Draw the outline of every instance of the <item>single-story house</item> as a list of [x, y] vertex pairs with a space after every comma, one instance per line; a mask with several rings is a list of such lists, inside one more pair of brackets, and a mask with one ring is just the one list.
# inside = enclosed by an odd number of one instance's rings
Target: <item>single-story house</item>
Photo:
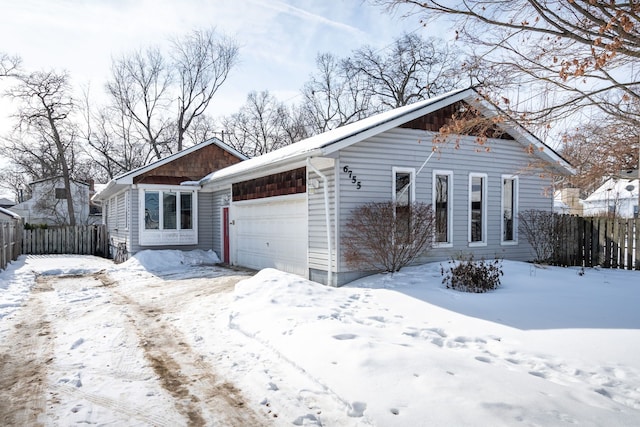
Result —
[[583, 212], [584, 216], [613, 216], [623, 218], [631, 218], [638, 217], [638, 196], [640, 181], [639, 179], [610, 178], [583, 201]]
[[193, 183], [212, 171], [221, 169], [247, 159], [244, 155], [215, 137], [150, 164], [122, 174], [112, 179], [93, 197], [93, 201], [102, 205], [102, 216], [109, 232], [111, 255], [123, 259], [143, 249], [211, 249], [214, 238], [214, 229], [219, 230], [219, 224], [212, 221], [213, 193], [200, 193], [199, 185]]
[[[22, 217], [25, 223], [37, 225], [44, 224], [51, 226], [65, 225], [69, 224], [69, 213], [64, 179], [60, 176], [37, 180], [30, 183], [31, 191], [31, 198], [11, 207], [10, 210]], [[76, 224], [91, 224], [90, 205], [90, 183], [75, 180], [71, 180], [71, 191]]]
[[[418, 261], [444, 260], [461, 253], [472, 253], [479, 257], [531, 260], [531, 246], [518, 233], [518, 213], [530, 209], [553, 210], [552, 176], [572, 174], [574, 170], [563, 158], [515, 121], [495, 121], [500, 130], [480, 145], [474, 136], [459, 136], [456, 142], [434, 146], [434, 137], [454, 112], [473, 107], [486, 117], [497, 117], [501, 111], [472, 88], [452, 92], [370, 117], [211, 173], [199, 181], [201, 189], [192, 188], [199, 199], [208, 201], [207, 212], [213, 216], [213, 228], [198, 242], [212, 248], [228, 263], [257, 269], [271, 267], [295, 273], [322, 283], [338, 286], [367, 274], [350, 267], [345, 260], [342, 242], [347, 221], [355, 208], [372, 201], [421, 202], [432, 204], [438, 221], [435, 247]], [[147, 203], [153, 209], [155, 200]]]

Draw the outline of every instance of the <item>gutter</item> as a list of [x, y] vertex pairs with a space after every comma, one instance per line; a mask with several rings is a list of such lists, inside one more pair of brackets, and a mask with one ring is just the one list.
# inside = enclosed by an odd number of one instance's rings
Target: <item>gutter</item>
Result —
[[332, 286], [332, 255], [333, 257], [332, 248], [331, 232], [330, 221], [329, 198], [328, 189], [328, 181], [327, 177], [314, 166], [311, 162], [311, 158], [307, 156], [306, 161], [307, 166], [316, 174], [321, 177], [323, 184], [324, 196], [325, 218], [327, 234], [327, 247], [328, 251], [327, 270], [327, 286]]

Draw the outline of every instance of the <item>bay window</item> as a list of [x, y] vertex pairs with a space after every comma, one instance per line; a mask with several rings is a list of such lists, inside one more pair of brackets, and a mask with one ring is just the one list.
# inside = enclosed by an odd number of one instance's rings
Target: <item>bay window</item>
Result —
[[140, 227], [140, 245], [168, 245], [173, 244], [177, 245], [196, 244], [197, 240], [197, 216], [195, 210], [197, 194], [194, 190], [188, 190], [181, 187], [174, 189], [166, 188], [160, 189], [140, 188], [140, 210], [141, 214]]

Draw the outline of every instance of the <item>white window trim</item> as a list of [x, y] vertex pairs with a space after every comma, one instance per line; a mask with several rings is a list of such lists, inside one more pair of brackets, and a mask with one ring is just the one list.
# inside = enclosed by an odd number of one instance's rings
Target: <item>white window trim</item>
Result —
[[432, 177], [432, 201], [433, 211], [435, 215], [436, 199], [436, 177], [439, 175], [443, 175], [448, 176], [448, 205], [447, 220], [448, 224], [447, 231], [447, 242], [434, 242], [434, 247], [444, 248], [453, 247], [453, 174], [453, 170], [433, 170]]
[[[139, 241], [140, 246], [186, 245], [198, 245], [198, 190], [193, 188], [184, 186], [142, 185], [141, 185], [138, 187], [139, 195], [139, 213], [138, 217]], [[192, 229], [163, 229], [163, 213], [162, 194], [159, 195], [159, 213], [160, 229], [146, 229], [144, 216], [145, 212], [145, 191], [162, 193], [167, 192], [188, 193], [192, 194]], [[176, 202], [177, 228], [180, 221], [180, 197], [176, 197]]]
[[[468, 183], [468, 243], [469, 247], [482, 247], [487, 246], [487, 216], [488, 196], [487, 192], [488, 182], [488, 175], [485, 173], [470, 173]], [[472, 242], [472, 192], [473, 194], [472, 182], [473, 178], [482, 178], [482, 202], [481, 206], [482, 214], [482, 241]]]
[[[516, 175], [501, 175], [501, 205], [500, 214], [501, 232], [500, 236], [501, 240], [501, 245], [518, 245], [518, 224], [519, 202], [519, 177]], [[513, 198], [513, 233], [514, 239], [509, 241], [504, 241], [504, 220], [502, 216], [504, 211], [504, 204], [505, 200], [504, 195], [504, 181], [508, 179], [514, 181]]]
[[397, 167], [392, 167], [392, 199], [393, 203], [396, 203], [396, 173], [410, 173], [410, 204], [415, 203], [415, 168]]

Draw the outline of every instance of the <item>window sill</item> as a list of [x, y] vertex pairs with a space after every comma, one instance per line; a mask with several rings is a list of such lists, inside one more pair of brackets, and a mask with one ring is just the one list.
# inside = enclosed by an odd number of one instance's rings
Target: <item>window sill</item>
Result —
[[468, 245], [468, 247], [486, 247], [487, 245], [487, 243], [485, 242], [469, 242]]

